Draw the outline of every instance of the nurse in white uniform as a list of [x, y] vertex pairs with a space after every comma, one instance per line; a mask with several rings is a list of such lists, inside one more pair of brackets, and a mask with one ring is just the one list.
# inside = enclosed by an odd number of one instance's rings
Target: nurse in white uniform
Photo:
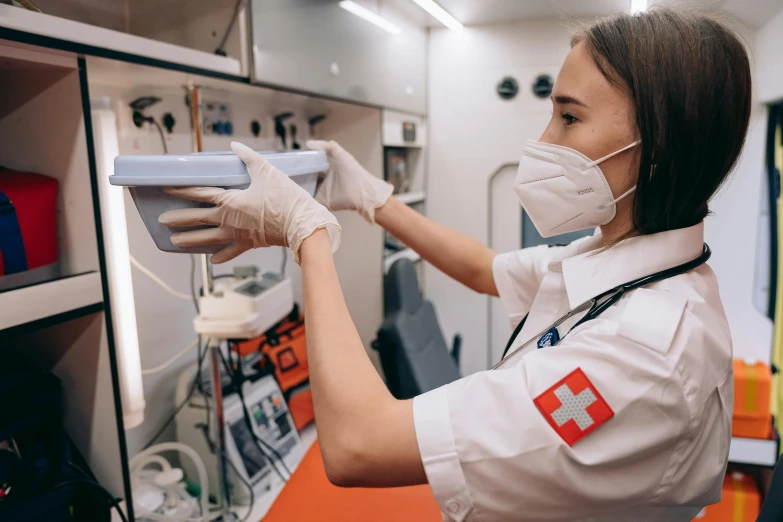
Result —
[[[499, 255], [472, 239], [430, 221], [391, 197], [391, 187], [370, 175], [336, 143], [312, 143], [329, 154], [332, 170], [313, 199], [251, 149], [234, 143], [234, 150], [247, 164], [253, 182], [247, 191], [196, 188], [175, 190], [182, 197], [213, 203], [215, 208], [175, 211], [160, 218], [168, 226], [211, 224], [214, 228], [177, 234], [172, 240], [180, 246], [234, 242], [212, 260], [221, 263], [253, 247], [289, 245], [302, 268], [312, 388], [320, 443], [329, 480], [341, 486], [383, 487], [429, 483], [446, 520], [479, 522], [536, 520], [689, 521], [706, 505], [718, 501], [727, 462], [733, 398], [730, 334], [714, 274], [704, 261], [703, 226], [709, 200], [733, 168], [742, 147], [750, 113], [750, 73], [746, 52], [736, 36], [718, 23], [695, 14], [656, 10], [634, 16], [623, 15], [601, 20], [575, 37], [554, 87], [552, 120], [537, 142], [520, 143], [522, 157], [514, 190], [543, 237], [598, 226], [596, 234], [565, 247], [539, 247]], [[332, 257], [342, 231], [330, 211], [350, 209], [387, 229], [439, 269], [478, 292], [500, 296], [514, 327], [527, 317], [500, 368], [475, 374], [407, 401], [394, 400], [372, 366], [344, 304]], [[676, 273], [624, 293], [598, 316], [576, 325], [585, 312], [579, 306], [623, 284], [676, 267]], [[581, 312], [555, 326], [559, 319], [575, 308]]]

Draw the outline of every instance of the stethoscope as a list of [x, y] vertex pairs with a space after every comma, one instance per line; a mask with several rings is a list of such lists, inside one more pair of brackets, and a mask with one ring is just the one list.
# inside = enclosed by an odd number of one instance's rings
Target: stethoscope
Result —
[[[702, 253], [696, 258], [683, 264], [639, 278], [615, 287], [587, 301], [581, 305], [571, 310], [548, 327], [532, 337], [509, 354], [509, 350], [524, 326], [529, 314], [524, 317], [517, 326], [508, 341], [500, 361], [490, 369], [497, 369], [513, 356], [529, 346], [536, 338], [539, 349], [557, 345], [571, 331], [582, 324], [598, 317], [611, 306], [624, 296], [626, 292], [688, 272], [706, 263], [712, 254], [708, 245], [704, 243]], [[586, 310], [588, 312], [561, 336], [558, 330], [558, 326], [575, 315]]]

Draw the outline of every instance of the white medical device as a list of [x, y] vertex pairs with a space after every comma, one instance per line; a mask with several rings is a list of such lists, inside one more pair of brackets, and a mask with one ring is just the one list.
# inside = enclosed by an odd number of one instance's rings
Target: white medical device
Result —
[[153, 446], [142, 451], [131, 459], [129, 463], [133, 491], [134, 509], [137, 522], [206, 522], [211, 519], [206, 496], [194, 498], [187, 492], [182, 469], [172, 467], [168, 460], [162, 455], [177, 451], [188, 459], [189, 465], [196, 471], [191, 477], [198, 480], [199, 488], [208, 489], [207, 472], [200, 457], [192, 448], [177, 442], [168, 442]]
[[252, 277], [243, 279], [231, 278], [224, 283], [217, 279], [211, 293], [199, 299], [200, 314], [194, 319], [194, 329], [202, 336], [221, 339], [250, 339], [261, 335], [282, 319], [292, 310], [294, 303], [293, 291], [290, 279], [278, 274], [266, 273], [259, 277]]
[[[239, 395], [232, 393], [223, 397], [226, 440], [225, 453], [232, 464], [229, 472], [232, 500], [235, 504], [246, 505], [250, 502], [250, 493], [244, 483], [252, 484], [256, 501], [271, 491], [273, 482], [280, 480], [272, 469], [270, 459], [276, 458], [265, 446], [257, 442], [248, 429], [244, 411]], [[273, 376], [269, 375], [253, 382], [248, 381], [242, 386], [245, 402], [255, 434], [280, 455], [288, 470], [293, 472], [303, 457], [304, 449], [282, 394]], [[176, 418], [176, 436], [178, 440], [194, 449], [206, 465], [210, 494], [219, 495], [218, 458], [205, 435], [206, 420], [205, 397], [196, 393]], [[179, 379], [175, 400], [177, 404], [186, 397], [197, 371], [195, 365], [182, 372]], [[183, 468], [189, 478], [198, 476], [197, 469], [188, 462], [183, 462]], [[202, 382], [208, 394], [209, 379], [206, 371], [202, 376]], [[281, 472], [283, 467], [277, 461], [276, 465]]]

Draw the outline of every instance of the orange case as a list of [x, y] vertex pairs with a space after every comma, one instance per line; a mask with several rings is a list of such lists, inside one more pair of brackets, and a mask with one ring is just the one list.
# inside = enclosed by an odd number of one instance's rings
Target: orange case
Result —
[[771, 394], [771, 372], [769, 366], [761, 362], [750, 364], [740, 359], [734, 359], [734, 380], [735, 384], [732, 435], [736, 437], [766, 439], [769, 435], [771, 420], [770, 406]]
[[309, 367], [307, 355], [305, 328], [302, 316], [296, 321], [290, 321], [286, 319], [277, 329], [279, 343], [274, 345], [267, 341], [266, 336], [237, 343], [237, 349], [241, 357], [254, 353], [260, 350], [267, 355], [275, 366], [275, 376], [280, 387], [286, 398], [291, 415], [296, 427], [300, 429], [314, 421], [314, 412], [312, 402], [312, 395], [309, 389]]
[[312, 398], [312, 393], [309, 386], [293, 393], [288, 400], [288, 404], [291, 415], [297, 430], [300, 430], [307, 425], [314, 421], [314, 408]]
[[756, 483], [750, 476], [737, 472], [728, 471], [724, 480], [722, 491], [722, 498], [720, 502], [706, 507], [692, 522], [754, 522], [760, 513], [761, 499]]

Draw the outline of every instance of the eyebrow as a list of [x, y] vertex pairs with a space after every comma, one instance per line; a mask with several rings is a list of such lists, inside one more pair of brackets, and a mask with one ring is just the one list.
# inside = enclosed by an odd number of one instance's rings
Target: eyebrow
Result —
[[552, 99], [555, 102], [561, 104], [571, 104], [580, 106], [587, 107], [587, 105], [579, 100], [573, 97], [564, 95], [557, 96], [553, 96]]

